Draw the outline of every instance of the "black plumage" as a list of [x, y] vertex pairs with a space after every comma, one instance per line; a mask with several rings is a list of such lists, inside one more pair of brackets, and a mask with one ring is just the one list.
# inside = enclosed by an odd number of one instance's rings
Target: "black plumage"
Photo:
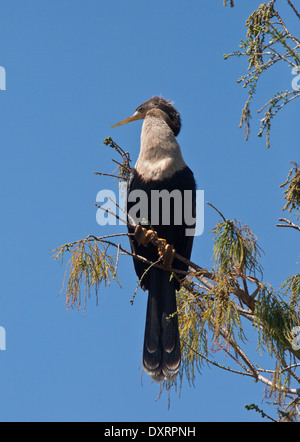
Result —
[[[193, 243], [193, 236], [187, 236], [186, 230], [196, 226], [187, 225], [185, 219], [185, 208], [189, 210], [194, 218], [196, 217], [196, 187], [193, 173], [184, 162], [182, 158], [180, 148], [175, 138], [180, 131], [181, 123], [179, 114], [170, 102], [160, 97], [155, 97], [138, 107], [134, 115], [117, 124], [124, 124], [135, 119], [145, 119], [142, 132], [141, 147], [141, 153], [128, 181], [128, 195], [135, 190], [144, 191], [148, 198], [148, 220], [143, 220], [142, 226], [157, 231], [158, 237], [164, 239], [173, 246], [176, 252], [186, 258], [190, 259]], [[177, 374], [180, 366], [181, 358], [176, 299], [176, 293], [184, 278], [183, 274], [173, 277], [168, 269], [161, 269], [144, 263], [138, 259], [134, 259], [135, 270], [144, 290], [149, 290], [148, 298], [144, 339], [143, 360], [144, 369], [157, 381], [167, 380], [171, 381]], [[176, 199], [170, 198], [170, 205], [161, 204], [154, 225], [151, 221], [152, 217], [151, 209], [152, 191], [166, 190], [170, 193], [176, 189], [180, 191], [182, 202], [180, 211], [182, 221], [180, 225], [174, 222], [175, 204], [179, 204]], [[146, 246], [139, 244], [133, 235], [131, 245], [134, 252], [152, 262], [158, 262], [159, 256], [157, 248], [151, 243]], [[188, 267], [176, 258], [171, 265], [173, 269], [186, 271]], [[170, 211], [170, 225], [163, 225], [163, 211]], [[127, 205], [127, 210], [129, 214], [135, 203], [128, 198]], [[192, 197], [187, 201], [186, 194], [187, 189]], [[135, 227], [129, 227], [129, 232], [134, 233]], [[188, 201], [191, 207], [186, 207]]]

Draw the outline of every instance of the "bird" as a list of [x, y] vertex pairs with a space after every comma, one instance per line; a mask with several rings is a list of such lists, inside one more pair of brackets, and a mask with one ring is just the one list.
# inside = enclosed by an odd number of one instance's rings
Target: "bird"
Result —
[[[131, 212], [135, 201], [129, 196], [135, 191], [143, 192], [147, 197], [147, 208], [148, 219], [144, 219], [135, 226], [130, 222], [132, 218], [128, 218], [128, 231], [132, 234], [131, 247], [133, 253], [146, 259], [147, 263], [138, 259], [134, 259], [135, 270], [143, 290], [148, 291], [148, 295], [143, 350], [143, 366], [146, 373], [150, 375], [153, 380], [160, 383], [164, 381], [173, 382], [179, 371], [181, 363], [181, 349], [178, 324], [176, 293], [180, 289], [189, 267], [177, 258], [173, 259], [175, 253], [189, 260], [191, 255], [194, 237], [193, 233], [187, 234], [187, 227], [195, 228], [195, 220], [192, 225], [187, 225], [184, 214], [187, 205], [194, 221], [196, 217], [196, 185], [194, 174], [184, 161], [181, 150], [176, 138], [181, 128], [181, 118], [173, 103], [162, 97], [155, 96], [137, 107], [133, 115], [112, 126], [117, 127], [138, 120], [144, 120], [142, 126], [140, 152], [135, 165], [130, 174], [127, 184], [127, 213]], [[136, 234], [138, 227], [143, 227], [148, 232], [156, 232], [158, 237], [171, 247], [173, 252], [170, 263], [163, 266], [157, 266], [149, 263], [161, 263], [161, 256], [156, 246], [150, 242], [141, 242]], [[181, 202], [175, 198], [169, 200], [169, 206], [163, 202], [153, 210], [154, 193], [168, 190], [170, 196], [173, 191], [180, 192]], [[169, 226], [162, 221], [166, 211], [169, 218]], [[175, 212], [181, 216], [179, 223], [175, 218]], [[185, 191], [189, 191], [191, 198], [187, 199]], [[183, 271], [176, 275], [176, 270]], [[154, 216], [155, 220], [151, 222]]]

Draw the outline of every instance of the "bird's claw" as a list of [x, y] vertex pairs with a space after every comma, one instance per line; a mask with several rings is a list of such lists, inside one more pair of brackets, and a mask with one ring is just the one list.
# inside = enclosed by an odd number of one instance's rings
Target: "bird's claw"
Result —
[[156, 232], [150, 229], [145, 228], [138, 224], [135, 229], [134, 235], [137, 242], [141, 245], [147, 246], [151, 241], [156, 243], [158, 250], [159, 255], [162, 259], [164, 268], [167, 269], [171, 268], [175, 255], [175, 250], [172, 245], [168, 244], [166, 240], [162, 238], [158, 238]]
[[134, 232], [135, 238], [139, 244], [140, 245], [142, 245], [147, 246], [149, 243], [153, 238], [155, 233], [154, 231], [149, 229], [149, 230], [145, 228], [140, 225], [137, 225]]
[[162, 256], [163, 260], [163, 265], [165, 269], [167, 269], [171, 268], [175, 255], [175, 249], [170, 244], [166, 244], [163, 251], [161, 252], [160, 250], [160, 255]]

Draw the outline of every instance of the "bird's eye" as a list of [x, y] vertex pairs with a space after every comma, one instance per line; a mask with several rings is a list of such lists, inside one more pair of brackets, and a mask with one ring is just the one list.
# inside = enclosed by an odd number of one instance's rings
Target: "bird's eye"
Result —
[[142, 108], [144, 107], [140, 107], [136, 110], [140, 113], [142, 113], [144, 109]]

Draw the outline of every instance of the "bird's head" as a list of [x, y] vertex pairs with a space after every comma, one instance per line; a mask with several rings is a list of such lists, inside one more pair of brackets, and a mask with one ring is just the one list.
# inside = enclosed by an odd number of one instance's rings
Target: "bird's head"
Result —
[[133, 115], [123, 120], [112, 126], [113, 128], [119, 126], [126, 124], [132, 121], [138, 120], [145, 119], [149, 111], [154, 111], [152, 110], [158, 109], [163, 112], [159, 114], [165, 119], [165, 120], [172, 130], [175, 136], [179, 134], [181, 126], [181, 121], [180, 116], [178, 112], [174, 107], [171, 102], [161, 97], [156, 96], [143, 103], [137, 107]]

